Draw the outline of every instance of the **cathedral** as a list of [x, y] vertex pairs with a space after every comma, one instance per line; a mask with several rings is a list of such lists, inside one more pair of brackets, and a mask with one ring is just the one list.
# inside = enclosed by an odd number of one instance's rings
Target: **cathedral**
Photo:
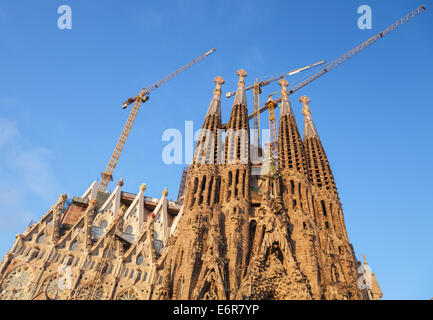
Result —
[[[303, 134], [301, 138], [289, 98], [286, 80], [280, 79], [281, 93], [278, 139], [276, 146], [268, 146], [263, 150], [251, 143], [244, 78], [248, 75], [244, 70], [238, 70], [239, 80], [228, 123], [221, 123], [221, 90], [224, 80], [220, 77], [215, 78], [216, 85], [194, 153], [193, 161], [183, 176], [182, 192], [176, 201], [167, 200], [168, 190], [163, 190], [160, 198], [145, 196], [146, 184], [142, 185], [136, 194], [121, 191], [125, 182], [121, 179], [112, 193], [100, 192], [96, 180], [79, 198], [63, 194], [41, 219], [16, 236], [15, 242], [0, 264], [0, 299], [9, 300], [179, 300], [379, 300], [382, 292], [364, 257], [364, 263], [358, 261], [346, 230], [342, 207], [330, 165], [310, 111], [308, 97], [300, 97], [304, 119]], [[254, 151], [264, 153], [259, 162], [252, 160]]]

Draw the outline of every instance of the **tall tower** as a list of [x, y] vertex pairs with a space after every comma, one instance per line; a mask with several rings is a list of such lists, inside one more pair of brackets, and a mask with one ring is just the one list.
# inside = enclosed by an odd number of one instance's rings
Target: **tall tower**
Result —
[[312, 206], [318, 229], [320, 246], [321, 275], [324, 294], [327, 299], [341, 299], [360, 298], [360, 293], [359, 288], [357, 284], [356, 259], [352, 245], [350, 244], [345, 226], [342, 209], [332, 171], [327, 157], [315, 126], [311, 116], [311, 111], [308, 104], [311, 101], [305, 95], [299, 99], [303, 106], [302, 112], [304, 116], [304, 142], [309, 176], [311, 183], [313, 198]]
[[241, 287], [237, 294], [237, 299], [256, 299], [261, 300], [266, 299], [291, 300], [312, 299], [311, 289], [306, 276], [301, 271], [293, 253], [293, 248], [289, 230], [290, 220], [285, 209], [280, 195], [281, 191], [280, 176], [270, 144], [265, 149], [260, 175], [258, 179], [258, 193], [261, 199], [259, 207], [252, 211], [250, 218], [249, 243], [248, 265], [245, 271]]
[[[164, 263], [164, 283], [166, 287], [162, 290], [166, 298], [181, 299], [202, 299], [206, 296], [213, 295], [218, 291], [220, 300], [225, 298], [225, 282], [219, 278], [211, 285], [203, 279], [202, 271], [207, 249], [210, 247], [207, 242], [209, 231], [219, 228], [219, 218], [212, 224], [212, 216], [217, 215], [220, 199], [220, 190], [221, 182], [219, 168], [221, 160], [220, 144], [221, 134], [221, 86], [224, 82], [223, 77], [216, 77], [213, 81], [217, 84], [196, 146], [192, 164], [189, 171], [186, 195], [184, 205], [184, 213], [178, 225], [180, 236], [172, 240], [171, 247]], [[214, 291], [209, 293], [211, 286]], [[217, 269], [216, 273], [221, 272]]]
[[284, 205], [290, 218], [291, 230], [292, 247], [298, 263], [302, 272], [308, 277], [310, 284], [312, 297], [315, 299], [321, 299], [320, 276], [319, 272], [320, 268], [317, 252], [316, 233], [316, 226], [311, 208], [311, 194], [303, 142], [299, 133], [295, 118], [288, 96], [287, 89], [288, 83], [285, 79], [281, 79], [279, 83], [281, 87], [281, 102], [279, 134], [279, 164], [283, 187], [283, 197]]
[[225, 145], [225, 163], [222, 170], [222, 195], [223, 231], [226, 241], [228, 276], [230, 296], [229, 298], [234, 299], [239, 287], [243, 270], [246, 266], [247, 253], [248, 249], [248, 229], [250, 205], [250, 174], [251, 170], [250, 157], [250, 147], [249, 126], [247, 104], [245, 93], [245, 84], [244, 80], [247, 75], [245, 71], [241, 69], [237, 73], [239, 77], [238, 85], [227, 129]]

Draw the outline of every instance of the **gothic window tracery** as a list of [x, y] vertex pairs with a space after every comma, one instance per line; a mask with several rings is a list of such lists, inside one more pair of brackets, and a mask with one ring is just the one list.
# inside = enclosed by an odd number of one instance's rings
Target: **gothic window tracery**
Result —
[[15, 269], [8, 274], [3, 282], [0, 293], [0, 300], [21, 300], [25, 299], [25, 296], [33, 278], [33, 276], [31, 268], [27, 266], [22, 266]]
[[45, 288], [46, 297], [50, 300], [60, 300], [66, 298], [67, 290], [71, 290], [71, 284], [72, 276], [66, 268], [63, 273], [55, 276], [49, 279], [43, 284], [43, 288]]
[[102, 300], [102, 299], [104, 292], [101, 286], [100, 286], [93, 291], [93, 294], [91, 291], [91, 286], [89, 285], [82, 288], [78, 291], [77, 298], [79, 300]]
[[137, 300], [139, 299], [137, 295], [133, 289], [130, 289], [121, 294], [117, 297], [117, 300]]

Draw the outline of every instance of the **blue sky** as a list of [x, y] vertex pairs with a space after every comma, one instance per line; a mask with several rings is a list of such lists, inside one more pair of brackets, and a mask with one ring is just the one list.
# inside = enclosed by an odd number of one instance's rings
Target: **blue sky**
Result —
[[[0, 256], [4, 255], [31, 219], [38, 220], [56, 200], [59, 194], [80, 195], [105, 167], [128, 115], [120, 106], [128, 98], [213, 47], [217, 52], [152, 93], [149, 101], [142, 106], [114, 175], [115, 180], [125, 177], [125, 191], [136, 192], [142, 182], [148, 183], [147, 195], [159, 197], [164, 187], [169, 187], [169, 198], [176, 199], [183, 165], [165, 165], [160, 157], [166, 143], [161, 138], [165, 129], [174, 128], [184, 131], [185, 121], [194, 121], [194, 129], [200, 128], [212, 95], [214, 77], [220, 75], [225, 78], [224, 93], [236, 88], [236, 71], [242, 67], [248, 72], [247, 83], [325, 59], [331, 60], [356, 46], [420, 5], [425, 4], [428, 10], [331, 72], [290, 97], [298, 122], [302, 128], [300, 96], [307, 95], [311, 100], [312, 115], [331, 163], [343, 205], [349, 237], [359, 258], [364, 253], [383, 290], [385, 299], [428, 299], [433, 297], [433, 266], [431, 229], [433, 222], [431, 201], [433, 174], [430, 168], [433, 161], [432, 137], [433, 58], [433, 1], [318, 1], [103, 1], [60, 1], [0, 1]], [[57, 9], [62, 3], [72, 7], [72, 30], [57, 29]], [[359, 30], [357, 8], [364, 3], [372, 7], [373, 29]], [[232, 100], [223, 101], [223, 122], [228, 120]], [[265, 90], [264, 94], [279, 90], [275, 84]], [[262, 127], [268, 126], [266, 116], [262, 116]], [[248, 95], [248, 104], [252, 111], [252, 96]]]

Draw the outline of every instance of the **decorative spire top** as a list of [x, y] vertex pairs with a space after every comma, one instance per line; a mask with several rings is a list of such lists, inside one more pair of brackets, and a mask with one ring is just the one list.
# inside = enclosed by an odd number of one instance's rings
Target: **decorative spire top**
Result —
[[302, 112], [304, 116], [304, 139], [311, 137], [315, 137], [319, 138], [319, 136], [316, 129], [311, 116], [311, 111], [308, 104], [310, 101], [309, 97], [303, 96], [298, 100], [302, 103], [303, 107]]
[[308, 104], [310, 101], [309, 97], [303, 96], [298, 100], [301, 102], [303, 106], [302, 113], [306, 116], [311, 114], [311, 111]]
[[146, 185], [144, 182], [140, 187], [140, 191], [144, 191], [143, 192], [145, 191], [147, 186]]
[[289, 83], [288, 82], [286, 79], [283, 78], [279, 80], [278, 83], [282, 88], [282, 93], [283, 95], [283, 91], [286, 96], [287, 96], [287, 87]]
[[294, 115], [293, 110], [290, 103], [287, 91], [288, 82], [286, 79], [282, 78], [283, 79], [280, 79], [278, 83], [281, 87], [281, 98], [280, 115]]
[[221, 76], [218, 76], [214, 78], [214, 81], [216, 84], [214, 92], [214, 95], [217, 94], [221, 95], [221, 87], [223, 83], [224, 85], [225, 81]]
[[246, 105], [245, 87], [245, 83], [244, 80], [247, 75], [246, 71], [242, 69], [241, 69], [237, 71], [237, 75], [239, 76], [238, 85], [234, 101], [234, 105], [239, 105], [243, 104]]
[[368, 264], [366, 260], [366, 258], [364, 254], [362, 254], [364, 262], [364, 265], [367, 265]]
[[245, 85], [244, 79], [247, 75], [246, 71], [242, 69], [241, 69], [237, 71], [237, 75], [239, 76], [238, 86], [243, 85]]
[[117, 183], [118, 186], [122, 187], [124, 185], [123, 176]]
[[221, 116], [221, 87], [223, 83], [224, 85], [224, 79], [220, 76], [218, 76], [213, 79], [216, 84], [214, 91], [214, 94], [208, 109], [207, 116], [211, 114], [215, 114]]
[[165, 188], [162, 192], [162, 196], [166, 197], [168, 195], [168, 191], [166, 186]]

